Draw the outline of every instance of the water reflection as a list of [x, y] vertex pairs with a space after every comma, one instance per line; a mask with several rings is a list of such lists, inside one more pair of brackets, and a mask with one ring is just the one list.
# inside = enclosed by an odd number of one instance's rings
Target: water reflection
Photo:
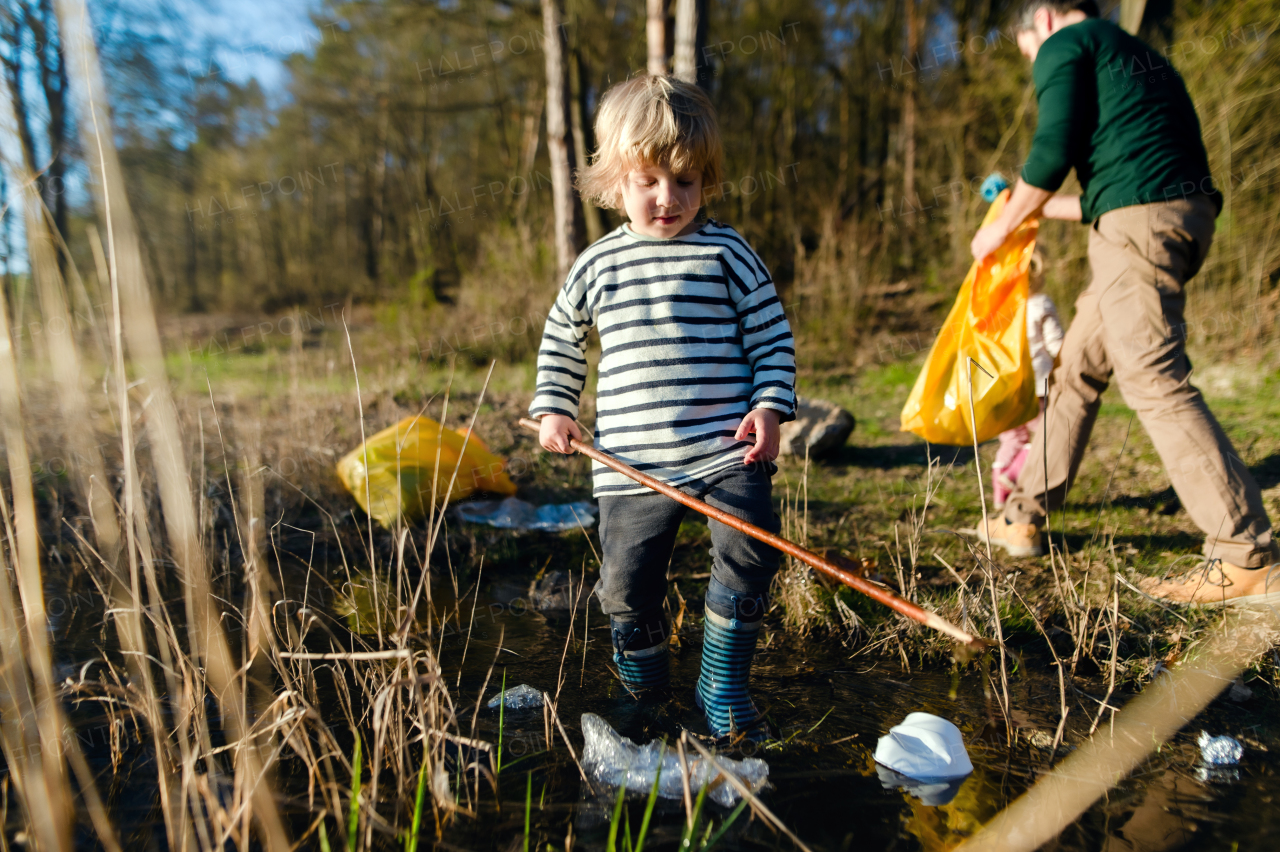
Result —
[[1132, 811], [1120, 825], [1108, 833], [1101, 848], [1103, 852], [1172, 852], [1193, 847], [1206, 840], [1200, 831], [1201, 823], [1210, 818], [1209, 804], [1215, 798], [1205, 785], [1175, 770], [1166, 770], [1149, 782]]

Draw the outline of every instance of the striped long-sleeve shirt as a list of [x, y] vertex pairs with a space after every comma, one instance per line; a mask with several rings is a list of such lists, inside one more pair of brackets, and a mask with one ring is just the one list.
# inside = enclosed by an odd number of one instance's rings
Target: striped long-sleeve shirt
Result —
[[[641, 470], [678, 486], [740, 463], [751, 444], [733, 438], [742, 418], [755, 408], [774, 408], [784, 422], [794, 418], [795, 342], [770, 276], [758, 256], [734, 229], [710, 220], [693, 234], [669, 239], [647, 238], [624, 226], [603, 237], [579, 255], [547, 319], [538, 359], [537, 391], [529, 412], [536, 417], [554, 413], [576, 418], [588, 370], [585, 356], [590, 329], [597, 328], [601, 342], [596, 401], [595, 444]], [[647, 489], [601, 465], [592, 466], [595, 496], [641, 493]]]

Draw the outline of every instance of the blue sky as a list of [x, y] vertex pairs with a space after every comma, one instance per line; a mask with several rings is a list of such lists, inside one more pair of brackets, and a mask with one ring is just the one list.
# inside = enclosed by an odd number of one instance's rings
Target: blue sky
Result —
[[311, 15], [322, 7], [321, 0], [208, 0], [204, 2], [183, 0], [183, 21], [191, 26], [188, 32], [174, 35], [191, 45], [191, 67], [196, 68], [203, 59], [203, 45], [210, 40], [224, 46], [217, 53], [228, 76], [240, 83], [254, 76], [270, 91], [279, 91], [285, 81], [281, 60], [291, 53], [299, 51], [309, 52], [318, 39], [326, 35], [312, 23]]
[[[287, 80], [281, 60], [297, 51], [311, 52], [318, 40], [330, 36], [314, 25], [311, 15], [322, 8], [322, 0], [128, 0], [114, 5], [116, 16], [135, 14], [134, 24], [144, 17], [182, 48], [189, 72], [199, 74], [210, 44], [218, 45], [215, 53], [226, 75], [240, 84], [256, 76], [272, 101], [282, 98]], [[13, 257], [9, 261], [12, 272], [26, 271], [25, 245], [19, 205], [10, 206]], [[21, 157], [12, 126], [0, 120], [0, 155], [15, 162]], [[95, 4], [89, 0], [95, 27], [110, 29], [120, 20], [104, 13], [95, 15]], [[0, 205], [15, 200], [15, 181], [9, 176], [9, 197], [1, 200]], [[79, 184], [74, 174], [67, 177], [74, 194]], [[33, 89], [31, 103], [41, 101]], [[34, 86], [34, 75], [29, 75], [28, 84]]]

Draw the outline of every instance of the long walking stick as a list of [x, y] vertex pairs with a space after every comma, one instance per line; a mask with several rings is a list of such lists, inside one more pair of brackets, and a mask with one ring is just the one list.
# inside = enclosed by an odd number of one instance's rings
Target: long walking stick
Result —
[[[943, 633], [974, 650], [984, 650], [990, 643], [963, 630], [934, 613], [930, 612], [802, 547], [708, 504], [630, 466], [607, 453], [572, 438], [569, 446], [584, 455], [704, 515], [778, 549], [905, 616]], [[539, 423], [527, 418], [520, 418], [521, 426], [535, 433], [539, 432]]]

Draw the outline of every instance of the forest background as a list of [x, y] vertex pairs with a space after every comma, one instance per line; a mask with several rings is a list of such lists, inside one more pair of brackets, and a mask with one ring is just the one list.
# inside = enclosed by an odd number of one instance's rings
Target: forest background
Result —
[[[173, 11], [132, 0], [91, 3], [131, 203], [139, 223], [147, 277], [163, 314], [271, 317], [293, 310], [316, 323], [336, 305], [367, 305], [394, 335], [397, 359], [528, 360], [559, 280], [558, 234], [575, 251], [622, 222], [617, 211], [554, 205], [557, 161], [574, 166], [592, 149], [594, 109], [607, 86], [649, 66], [671, 68], [680, 61], [679, 5], [693, 9], [692, 72], [716, 103], [726, 145], [726, 181], [707, 213], [742, 230], [772, 270], [800, 332], [802, 368], [811, 375], [841, 376], [871, 361], [909, 357], [926, 346], [969, 262], [968, 243], [986, 208], [976, 189], [991, 170], [1017, 175], [1034, 130], [1035, 106], [1029, 66], [1017, 51], [1011, 24], [1015, 3], [992, 0], [897, 0], [893, 2], [560, 0], [545, 2], [327, 2], [312, 12], [312, 27], [257, 43], [252, 32], [230, 53], [209, 39], [196, 51]], [[1277, 3], [1249, 2], [1116, 3], [1106, 11], [1153, 44], [1150, 66], [1128, 74], [1183, 74], [1198, 108], [1215, 178], [1227, 198], [1210, 261], [1192, 287], [1190, 335], [1194, 344], [1261, 345], [1271, 334], [1268, 314], [1280, 273], [1280, 214], [1272, 188], [1280, 172], [1275, 145], [1280, 76]], [[105, 317], [89, 233], [94, 218], [57, 22], [50, 0], [8, 0], [1, 20], [0, 47], [17, 143], [5, 146], [5, 200], [12, 203], [29, 174], [85, 279], [76, 321]], [[27, 276], [21, 223], [7, 216], [0, 246], [16, 338], [38, 346], [40, 309]], [[1084, 228], [1051, 222], [1041, 240], [1050, 253], [1049, 289], [1066, 311], [1087, 277]], [[233, 68], [239, 62], [283, 55], [284, 76], [273, 91]], [[558, 33], [555, 67], [548, 63], [546, 32]], [[187, 347], [233, 346], [210, 336]]]

